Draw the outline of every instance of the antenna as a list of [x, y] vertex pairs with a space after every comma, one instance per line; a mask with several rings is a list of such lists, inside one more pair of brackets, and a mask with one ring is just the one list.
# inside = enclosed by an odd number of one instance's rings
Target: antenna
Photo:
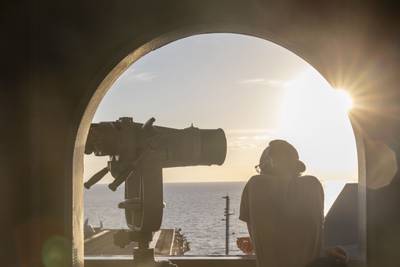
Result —
[[221, 198], [225, 199], [226, 204], [224, 212], [224, 216], [226, 218], [221, 220], [225, 221], [225, 255], [229, 255], [229, 247], [230, 225], [230, 216], [234, 214], [230, 212], [230, 198], [228, 194], [225, 196]]

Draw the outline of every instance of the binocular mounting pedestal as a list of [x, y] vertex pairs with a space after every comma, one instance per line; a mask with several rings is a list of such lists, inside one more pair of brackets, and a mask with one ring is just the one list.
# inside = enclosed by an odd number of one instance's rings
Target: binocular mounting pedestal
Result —
[[154, 249], [149, 247], [149, 244], [152, 240], [152, 233], [146, 233], [129, 230], [119, 230], [114, 236], [114, 244], [122, 248], [128, 245], [132, 242], [137, 242], [137, 246], [133, 250], [133, 266], [136, 267], [177, 267], [177, 265], [172, 263], [169, 261], [156, 261], [154, 257]]
[[164, 206], [163, 201], [163, 189], [162, 172], [163, 168], [206, 165], [222, 165], [226, 156], [226, 138], [222, 129], [199, 129], [192, 126], [184, 129], [176, 129], [152, 125], [156, 119], [152, 118], [144, 124], [134, 123], [132, 118], [124, 117], [114, 122], [108, 122], [92, 123], [85, 147], [85, 154], [93, 153], [97, 156], [110, 156], [107, 166], [90, 178], [84, 185], [87, 190], [102, 179], [109, 171], [115, 180], [108, 187], [114, 192], [118, 186], [125, 182], [125, 201], [120, 203], [119, 208], [125, 209], [125, 217], [129, 230], [121, 230], [114, 235], [114, 242], [117, 246], [124, 247], [133, 242], [137, 242], [137, 246], [133, 252], [133, 262], [135, 267], [177, 267], [169, 261], [155, 261], [154, 250], [148, 246], [153, 237], [153, 232], [160, 230]]

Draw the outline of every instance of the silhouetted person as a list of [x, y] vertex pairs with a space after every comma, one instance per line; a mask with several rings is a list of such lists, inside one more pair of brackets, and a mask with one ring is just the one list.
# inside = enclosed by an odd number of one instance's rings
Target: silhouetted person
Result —
[[[243, 191], [240, 208], [240, 219], [246, 222], [250, 234], [252, 246], [255, 250], [258, 267], [304, 267], [319, 257], [322, 243], [323, 209], [324, 196], [322, 187], [318, 179], [312, 176], [300, 176], [305, 171], [306, 167], [299, 159], [298, 151], [288, 142], [281, 140], [275, 140], [270, 142], [268, 147], [262, 153], [259, 164], [255, 167], [260, 174], [250, 178]], [[238, 240], [238, 244], [245, 252], [249, 252], [248, 245], [245, 240]]]

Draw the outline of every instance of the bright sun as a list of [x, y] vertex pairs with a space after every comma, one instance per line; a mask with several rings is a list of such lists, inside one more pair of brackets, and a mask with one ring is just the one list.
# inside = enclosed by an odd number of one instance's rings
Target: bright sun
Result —
[[284, 90], [280, 113], [278, 136], [291, 142], [299, 151], [308, 168], [309, 173], [317, 176], [323, 180], [332, 180], [355, 181], [357, 177], [357, 173], [353, 170], [356, 165], [356, 158], [354, 134], [349, 118], [348, 113], [354, 104], [348, 91], [341, 89], [335, 89], [314, 69], [311, 68], [306, 70], [293, 79]]
[[353, 100], [351, 96], [346, 89], [336, 89], [336, 92], [335, 90], [338, 100], [338, 104], [340, 104], [343, 109], [348, 112], [349, 111], [353, 108]]

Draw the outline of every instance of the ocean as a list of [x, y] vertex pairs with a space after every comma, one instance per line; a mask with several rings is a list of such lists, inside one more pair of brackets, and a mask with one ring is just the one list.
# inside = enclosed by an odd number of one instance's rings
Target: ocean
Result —
[[[182, 232], [190, 243], [190, 250], [184, 255], [223, 255], [225, 252], [225, 223], [224, 218], [225, 200], [221, 197], [229, 195], [231, 201], [231, 211], [233, 214], [230, 219], [230, 254], [235, 255], [242, 255], [241, 251], [236, 248], [236, 237], [248, 236], [246, 225], [238, 219], [239, 213], [240, 198], [245, 182], [216, 182], [214, 183], [168, 183], [164, 184], [164, 200], [166, 203], [164, 210], [162, 228], [181, 228]], [[85, 216], [93, 226], [98, 226], [101, 219], [105, 228], [112, 228], [116, 229], [127, 228], [125, 222], [124, 211], [118, 208], [118, 203], [124, 200], [124, 189], [122, 185], [116, 192], [110, 191], [106, 185], [102, 184], [93, 186], [90, 190], [85, 190], [84, 200]], [[330, 182], [323, 183], [325, 192], [325, 214], [343, 187], [346, 182]]]

